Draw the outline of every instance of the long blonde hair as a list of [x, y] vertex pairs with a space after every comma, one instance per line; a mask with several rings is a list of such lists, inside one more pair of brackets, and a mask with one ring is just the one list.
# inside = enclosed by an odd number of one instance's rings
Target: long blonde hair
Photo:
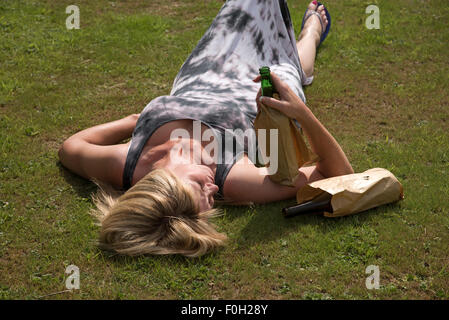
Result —
[[105, 190], [96, 182], [100, 187], [99, 193], [93, 199], [96, 206], [92, 213], [101, 223], [99, 242], [100, 248], [121, 254], [133, 256], [147, 254], [180, 254], [190, 257], [197, 257], [225, 244], [226, 236], [216, 231], [214, 226], [209, 219], [218, 215], [219, 211], [216, 209], [200, 212], [191, 189], [185, 185], [172, 173], [163, 169], [157, 169], [150, 172], [125, 193], [120, 196]]

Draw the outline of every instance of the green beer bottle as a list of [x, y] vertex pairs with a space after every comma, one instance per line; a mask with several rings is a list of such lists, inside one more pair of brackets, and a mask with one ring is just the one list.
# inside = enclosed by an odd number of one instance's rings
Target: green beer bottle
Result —
[[278, 93], [274, 86], [272, 82], [270, 73], [270, 69], [268, 66], [264, 66], [259, 69], [259, 72], [261, 76], [261, 88], [262, 94], [263, 96], [272, 97], [274, 93]]

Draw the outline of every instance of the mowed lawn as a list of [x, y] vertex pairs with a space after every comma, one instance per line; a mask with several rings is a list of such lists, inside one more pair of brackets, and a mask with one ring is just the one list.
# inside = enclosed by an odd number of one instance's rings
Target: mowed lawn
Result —
[[[222, 207], [224, 215], [215, 220], [218, 229], [229, 236], [228, 245], [223, 249], [197, 259], [174, 256], [120, 257], [98, 250], [96, 243], [99, 228], [89, 213], [96, 188], [94, 184], [74, 175], [62, 167], [57, 158], [58, 148], [66, 138], [82, 129], [139, 112], [154, 98], [169, 94], [172, 82], [182, 64], [208, 27], [224, 2], [216, 0], [87, 1], [33, 1], [1, 0], [0, 5], [0, 299], [420, 299], [449, 299], [449, 293], [449, 107], [449, 6], [447, 1], [400, 0], [396, 1], [330, 1], [326, 2], [332, 17], [332, 28], [317, 57], [314, 83], [305, 90], [308, 105], [342, 145], [357, 173], [376, 167], [390, 169], [403, 184], [405, 196], [403, 201], [349, 217], [329, 219], [317, 215], [283, 219], [281, 209], [295, 200], [249, 207]], [[80, 289], [66, 292], [66, 267], [73, 264], [80, 268]], [[74, 3], [80, 8], [80, 30], [67, 30], [65, 8]], [[376, 4], [380, 10], [380, 30], [365, 28], [366, 6]], [[297, 34], [307, 1], [288, 1]], [[368, 265], [379, 266], [380, 289], [368, 290], [365, 285]]]

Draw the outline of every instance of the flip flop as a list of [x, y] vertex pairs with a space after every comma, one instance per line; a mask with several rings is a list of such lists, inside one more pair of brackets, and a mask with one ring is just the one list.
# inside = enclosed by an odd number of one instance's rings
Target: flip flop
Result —
[[[321, 24], [322, 30], [324, 29], [323, 26], [323, 22], [321, 18], [321, 15], [316, 11], [308, 9], [307, 8], [304, 14], [301, 27], [301, 32], [304, 26], [304, 25], [308, 18], [309, 18], [314, 14], [318, 16]], [[331, 17], [326, 7], [324, 8], [325, 12], [328, 22], [327, 26], [323, 33], [322, 33], [319, 45], [324, 41], [328, 34], [331, 26]], [[317, 8], [321, 5], [322, 5], [319, 1], [317, 4]], [[308, 14], [309, 10], [311, 12]]]

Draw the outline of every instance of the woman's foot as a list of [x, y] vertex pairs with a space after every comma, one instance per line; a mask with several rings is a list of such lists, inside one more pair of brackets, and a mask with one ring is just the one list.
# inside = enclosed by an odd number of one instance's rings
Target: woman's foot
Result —
[[322, 5], [318, 6], [317, 1], [313, 1], [309, 4], [307, 13], [305, 17], [306, 21], [299, 36], [298, 42], [296, 44], [302, 68], [307, 77], [311, 77], [313, 75], [316, 50], [319, 44], [320, 44], [321, 36], [326, 29], [328, 22], [326, 15], [326, 8]]
[[[305, 17], [306, 21], [297, 41], [301, 41], [304, 37], [308, 36], [312, 37], [315, 41], [317, 46], [319, 45], [322, 34], [326, 29], [328, 22], [326, 15], [326, 10], [323, 4], [318, 7], [317, 1], [311, 1], [308, 6], [308, 11]], [[317, 12], [320, 16], [312, 12]], [[321, 21], [319, 20], [321, 16]]]

